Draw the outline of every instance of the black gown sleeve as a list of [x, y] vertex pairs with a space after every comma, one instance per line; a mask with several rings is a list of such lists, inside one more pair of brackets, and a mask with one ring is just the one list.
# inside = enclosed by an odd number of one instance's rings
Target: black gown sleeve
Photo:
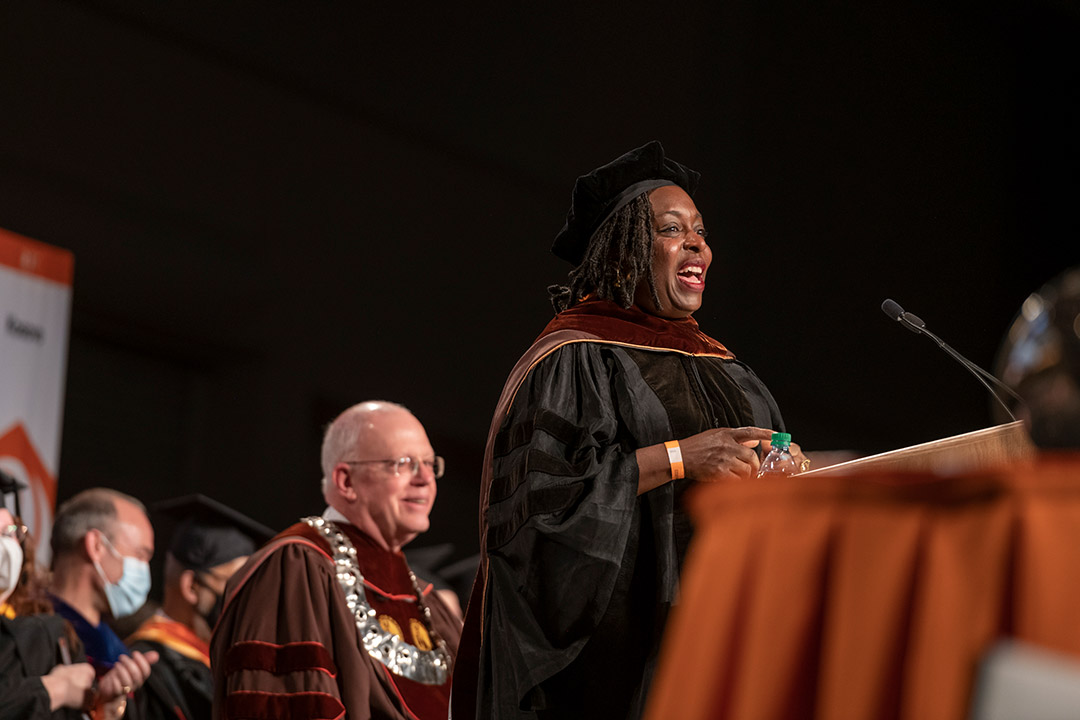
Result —
[[[195, 660], [189, 660], [173, 650], [160, 643], [148, 641], [138, 641], [130, 645], [131, 649], [144, 653], [154, 651], [159, 653], [159, 659], [145, 683], [134, 695], [128, 707], [135, 710], [138, 717], [147, 720], [177, 720], [210, 717], [212, 694], [208, 667], [204, 676], [183, 672], [189, 665], [196, 669], [206, 667]], [[193, 697], [198, 700], [199, 705], [193, 705]]]
[[0, 689], [0, 718], [7, 720], [34, 720], [50, 718], [50, 700], [47, 692], [39, 677], [21, 678], [10, 684], [4, 684]]
[[[41, 720], [79, 717], [78, 711], [66, 709], [50, 710], [50, 698], [41, 680], [58, 662], [56, 656], [57, 640], [63, 632], [63, 620], [57, 616], [45, 615], [19, 616], [13, 620], [0, 617], [0, 717], [4, 720]], [[73, 653], [75, 662], [86, 660], [79, 649], [75, 648]]]
[[539, 364], [526, 378], [495, 441], [492, 463], [493, 477], [487, 513], [489, 570], [486, 642], [499, 645], [498, 660], [490, 669], [497, 713], [501, 702], [511, 702], [515, 710], [525, 695], [571, 663], [588, 640], [607, 609], [631, 533], [637, 498], [638, 470], [632, 442], [625, 436], [618, 399], [624, 370], [617, 358], [594, 344], [565, 345]]

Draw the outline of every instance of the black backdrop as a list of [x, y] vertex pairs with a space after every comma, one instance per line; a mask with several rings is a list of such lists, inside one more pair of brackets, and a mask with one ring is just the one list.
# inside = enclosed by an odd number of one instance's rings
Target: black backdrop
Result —
[[430, 532], [419, 544], [454, 542], [457, 557], [475, 551], [476, 483], [490, 414], [509, 368], [551, 315], [544, 288], [567, 271], [546, 249], [562, 223], [574, 177], [651, 138], [704, 175], [698, 196], [716, 254], [699, 323], [756, 369], [781, 404], [796, 441], [813, 450], [880, 451], [983, 427], [995, 421], [984, 389], [929, 343], [892, 325], [878, 309], [885, 296], [894, 298], [977, 363], [991, 367], [1005, 330], [1028, 292], [1080, 258], [1076, 211], [1080, 149], [1080, 13], [1072, 2], [695, 3], [691, 5], [614, 2], [382, 7], [353, 2], [146, 2], [142, 0], [11, 0], [0, 5], [0, 226], [74, 251], [76, 268], [60, 478], [61, 499], [92, 485], [114, 486], [149, 502], [200, 490], [278, 528], [320, 507], [318, 454], [321, 428], [339, 409], [365, 398], [391, 398], [412, 407], [449, 463]]

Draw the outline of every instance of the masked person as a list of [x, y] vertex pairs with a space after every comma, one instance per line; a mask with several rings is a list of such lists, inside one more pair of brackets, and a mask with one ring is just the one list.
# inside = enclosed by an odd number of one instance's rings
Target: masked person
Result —
[[[127, 700], [123, 693], [123, 680], [119, 679], [120, 669], [115, 669], [102, 678], [98, 692], [94, 691], [95, 672], [84, 656], [80, 642], [70, 625], [62, 618], [54, 614], [45, 590], [44, 577], [34, 562], [33, 541], [27, 527], [4, 506], [0, 506], [0, 718], [7, 720], [84, 720], [89, 712], [97, 720], [115, 720], [123, 715]], [[17, 493], [20, 485], [0, 472], [0, 489], [4, 495]]]
[[141, 717], [150, 719], [187, 720], [210, 717], [213, 689], [209, 652], [211, 632], [220, 614], [225, 583], [259, 546], [274, 535], [273, 531], [225, 505], [205, 496], [197, 494], [156, 504], [154, 510], [180, 521], [173, 535], [165, 560], [162, 607], [125, 640], [130, 648], [144, 652], [156, 651], [160, 658], [142, 692], [135, 695]]
[[[5, 506], [0, 506], [0, 617], [14, 618], [16, 614], [15, 608], [8, 601], [19, 584], [25, 557], [23, 547], [26, 532], [24, 528]], [[0, 497], [17, 493], [22, 486], [14, 479], [0, 471]]]
[[93, 488], [79, 493], [62, 504], [55, 517], [51, 538], [53, 581], [51, 599], [55, 612], [71, 624], [97, 674], [99, 688], [112, 690], [114, 681], [128, 698], [145, 683], [157, 653], [146, 654], [129, 650], [108, 624], [107, 618], [123, 618], [136, 612], [146, 601], [151, 585], [149, 562], [154, 552], [154, 533], [143, 504], [133, 497], [106, 488]]

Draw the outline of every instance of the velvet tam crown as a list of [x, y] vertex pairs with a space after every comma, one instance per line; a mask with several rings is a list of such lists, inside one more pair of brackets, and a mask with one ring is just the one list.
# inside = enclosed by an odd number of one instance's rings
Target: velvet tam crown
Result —
[[556, 237], [551, 248], [554, 254], [576, 266], [582, 262], [591, 239], [600, 226], [616, 212], [640, 194], [667, 185], [678, 185], [693, 197], [700, 178], [699, 173], [667, 157], [660, 142], [653, 140], [576, 179], [573, 189], [571, 205], [565, 224]]

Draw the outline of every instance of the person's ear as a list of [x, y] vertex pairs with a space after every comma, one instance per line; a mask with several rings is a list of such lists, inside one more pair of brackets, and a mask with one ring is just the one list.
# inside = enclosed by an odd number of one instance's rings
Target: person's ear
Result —
[[83, 551], [91, 563], [95, 563], [100, 565], [102, 558], [107, 552], [101, 531], [97, 529], [91, 529], [83, 536], [82, 543], [82, 547]]
[[181, 572], [178, 578], [178, 584], [181, 596], [186, 602], [193, 606], [197, 604], [198, 600], [198, 594], [195, 587], [196, 583], [195, 572], [189, 569]]
[[331, 481], [337, 494], [346, 500], [351, 501], [355, 501], [357, 497], [355, 485], [355, 478], [352, 467], [347, 463], [342, 463], [337, 464], [334, 468], [331, 477]]

